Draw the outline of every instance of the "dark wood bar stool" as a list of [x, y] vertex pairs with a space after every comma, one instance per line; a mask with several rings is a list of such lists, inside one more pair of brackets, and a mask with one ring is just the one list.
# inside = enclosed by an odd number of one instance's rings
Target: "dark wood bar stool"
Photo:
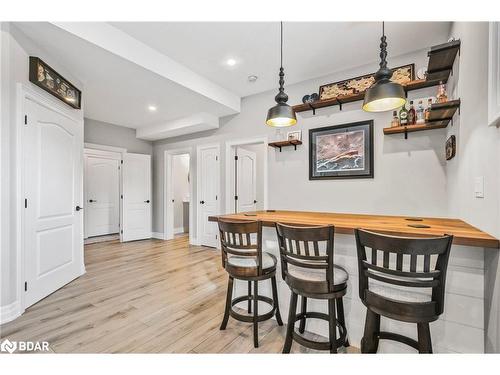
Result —
[[[432, 347], [429, 323], [435, 321], [443, 312], [444, 306], [445, 286], [447, 267], [453, 236], [447, 236], [432, 238], [418, 238], [400, 237], [383, 235], [359, 229], [355, 231], [358, 257], [359, 285], [359, 295], [363, 303], [367, 308], [364, 335], [361, 342], [361, 353], [377, 353], [380, 338], [397, 341], [408, 345], [416, 349], [421, 353], [432, 353]], [[396, 333], [380, 331], [380, 316], [400, 321], [417, 324], [418, 341]], [[424, 288], [432, 293], [428, 296], [417, 292], [413, 288]], [[388, 292], [393, 287], [393, 293]], [[404, 258], [410, 261], [405, 263]]]
[[[275, 315], [278, 325], [283, 325], [279, 309], [277, 287], [275, 274], [277, 261], [274, 255], [262, 251], [262, 225], [260, 221], [244, 222], [234, 222], [218, 220], [219, 228], [222, 258], [222, 264], [229, 275], [225, 312], [220, 329], [225, 330], [230, 316], [239, 321], [253, 323], [254, 347], [258, 348], [258, 323], [270, 319]], [[234, 279], [248, 281], [248, 295], [232, 298]], [[273, 297], [269, 298], [258, 293], [258, 281], [271, 279]], [[252, 301], [253, 303], [253, 315], [240, 314], [233, 309], [235, 305], [248, 299], [248, 313], [252, 314]], [[269, 312], [259, 315], [258, 301], [265, 302], [272, 307]], [[253, 295], [252, 292], [252, 281], [253, 283]]]
[[[348, 273], [342, 268], [334, 264], [334, 226], [312, 227], [298, 227], [276, 223], [276, 227], [279, 243], [282, 277], [291, 289], [291, 296], [287, 330], [283, 353], [290, 353], [293, 340], [306, 347], [318, 350], [328, 350], [332, 353], [337, 353], [338, 346], [349, 346], [347, 336], [342, 297], [346, 294], [347, 288]], [[329, 342], [324, 342], [313, 341], [302, 336], [305, 331], [306, 320], [310, 318], [326, 320], [329, 324]], [[328, 301], [328, 314], [307, 311], [307, 298], [319, 299]], [[298, 295], [302, 296], [301, 312], [296, 314]], [[300, 320], [299, 332], [295, 332], [295, 323]], [[337, 339], [337, 326], [340, 332]]]

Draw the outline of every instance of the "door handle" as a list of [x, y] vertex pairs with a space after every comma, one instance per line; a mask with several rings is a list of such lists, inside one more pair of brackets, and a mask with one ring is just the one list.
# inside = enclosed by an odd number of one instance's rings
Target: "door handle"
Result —
[[172, 199], [172, 203], [176, 202], [174, 201], [176, 200]]
[[203, 200], [199, 202], [201, 203], [199, 204], [204, 204], [206, 202]]
[[254, 204], [257, 203], [257, 200], [254, 200], [253, 202]]
[[83, 208], [79, 206], [76, 206], [75, 210], [78, 211], [83, 210]]
[[95, 202], [97, 202], [97, 200], [90, 199], [89, 201], [90, 203]]
[[150, 200], [145, 200], [144, 203], [150, 203]]

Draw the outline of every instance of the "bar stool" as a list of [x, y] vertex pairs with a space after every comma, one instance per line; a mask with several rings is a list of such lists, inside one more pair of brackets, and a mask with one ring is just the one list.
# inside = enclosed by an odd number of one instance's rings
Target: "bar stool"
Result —
[[[291, 296], [287, 330], [283, 353], [290, 353], [293, 340], [308, 348], [319, 350], [328, 350], [332, 353], [337, 353], [338, 346], [349, 346], [345, 321], [342, 296], [346, 295], [348, 275], [344, 269], [334, 264], [333, 258], [334, 248], [334, 226], [312, 227], [298, 227], [276, 223], [276, 227], [279, 243], [282, 277], [291, 289]], [[301, 335], [305, 332], [306, 320], [310, 318], [326, 320], [329, 324], [329, 342], [319, 342], [308, 339]], [[307, 298], [319, 299], [328, 301], [328, 314], [307, 311]], [[300, 314], [296, 314], [298, 294], [302, 299], [301, 310]], [[299, 333], [295, 332], [295, 323], [300, 320]], [[337, 327], [339, 331], [339, 338], [337, 338]]]
[[[258, 348], [258, 323], [270, 319], [275, 315], [278, 325], [283, 326], [279, 308], [276, 279], [275, 275], [277, 261], [274, 255], [262, 251], [262, 225], [261, 221], [243, 222], [234, 222], [218, 220], [221, 245], [222, 264], [229, 276], [226, 302], [224, 315], [220, 330], [225, 330], [230, 316], [240, 321], [253, 323], [253, 331], [254, 347]], [[248, 281], [248, 295], [232, 298], [234, 279]], [[272, 299], [258, 294], [258, 281], [271, 279], [272, 289]], [[233, 309], [235, 305], [248, 299], [248, 313], [252, 314], [252, 300], [253, 302], [253, 315], [240, 314]], [[259, 315], [258, 310], [258, 301], [265, 302], [272, 307], [269, 312]], [[253, 283], [253, 296], [252, 292], [252, 281]]]
[[[364, 335], [361, 342], [361, 353], [377, 353], [380, 338], [397, 341], [408, 345], [416, 349], [421, 353], [432, 353], [432, 347], [429, 323], [435, 321], [443, 312], [444, 304], [446, 273], [453, 236], [447, 236], [432, 238], [415, 238], [388, 236], [359, 229], [355, 231], [358, 257], [359, 295], [363, 303], [367, 308]], [[380, 316], [400, 321], [417, 324], [418, 341], [396, 333], [380, 331]], [[418, 293], [413, 288], [426, 288], [432, 292], [428, 295]], [[404, 262], [405, 257], [409, 262]]]

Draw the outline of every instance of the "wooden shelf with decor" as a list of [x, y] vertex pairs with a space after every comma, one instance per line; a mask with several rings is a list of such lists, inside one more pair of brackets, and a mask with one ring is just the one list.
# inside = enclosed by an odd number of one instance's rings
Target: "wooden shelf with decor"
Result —
[[[456, 40], [439, 45], [431, 47], [428, 53], [429, 60], [428, 65], [426, 79], [417, 79], [402, 85], [406, 92], [439, 85], [441, 81], [445, 84], [452, 73], [454, 61], [460, 49], [460, 40]], [[293, 108], [296, 113], [308, 111], [312, 110], [315, 115], [316, 109], [338, 105], [341, 111], [343, 104], [359, 101], [364, 99], [364, 92], [340, 96], [334, 98], [319, 100], [309, 103], [294, 105]]]
[[442, 103], [435, 103], [431, 105], [428, 121], [424, 124], [392, 127], [384, 128], [383, 131], [385, 135], [394, 134], [404, 134], [407, 140], [408, 133], [435, 129], [446, 128], [453, 119], [454, 114], [460, 109], [460, 99], [458, 99]]
[[277, 148], [281, 151], [280, 152], [282, 151], [282, 147], [291, 147], [293, 146], [296, 151], [297, 147], [297, 146], [302, 144], [302, 141], [298, 140], [287, 140], [283, 141], [280, 141], [268, 143], [268, 145], [272, 147]]

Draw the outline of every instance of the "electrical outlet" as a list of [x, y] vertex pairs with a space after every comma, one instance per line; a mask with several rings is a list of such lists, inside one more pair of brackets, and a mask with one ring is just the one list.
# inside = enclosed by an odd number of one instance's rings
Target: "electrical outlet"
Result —
[[484, 177], [482, 176], [478, 176], [480, 177], [476, 177], [474, 181], [474, 194], [476, 198], [484, 198]]

